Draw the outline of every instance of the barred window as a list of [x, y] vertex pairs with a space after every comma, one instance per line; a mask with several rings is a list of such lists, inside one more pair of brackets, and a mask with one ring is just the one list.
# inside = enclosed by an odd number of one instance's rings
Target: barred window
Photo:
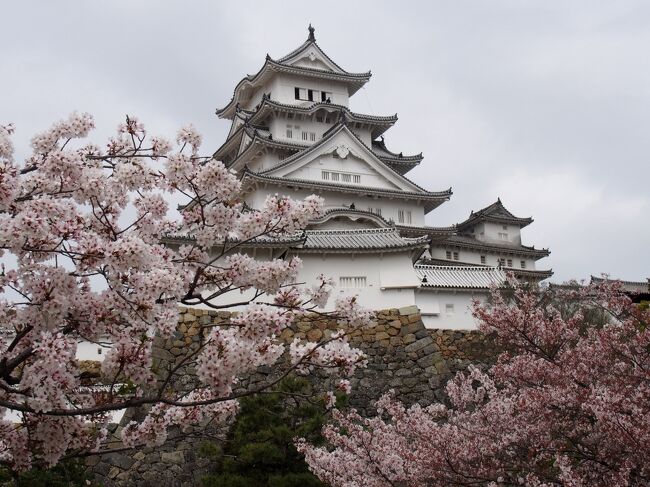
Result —
[[367, 280], [366, 276], [340, 276], [340, 287], [344, 289], [356, 289], [363, 288], [367, 287]]

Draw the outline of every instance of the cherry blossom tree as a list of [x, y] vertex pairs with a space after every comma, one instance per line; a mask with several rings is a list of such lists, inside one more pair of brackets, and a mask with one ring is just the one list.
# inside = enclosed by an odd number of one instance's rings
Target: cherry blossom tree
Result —
[[335, 412], [335, 421], [323, 431], [331, 447], [318, 449], [300, 440], [298, 444], [315, 475], [335, 487], [434, 486], [630, 486], [650, 486], [650, 313], [633, 303], [614, 285], [539, 292], [518, 288], [507, 298], [495, 292], [493, 305], [474, 307], [482, 331], [493, 336], [502, 351], [495, 363], [484, 371], [475, 366], [458, 374], [446, 387], [450, 403], [406, 408], [389, 394], [377, 401], [378, 416], [365, 419], [355, 412]]
[[[162, 444], [167, 438], [169, 426], [193, 424], [205, 419], [226, 420], [237, 412], [237, 396], [232, 390], [236, 379], [260, 366], [275, 364], [286, 348], [275, 337], [302, 313], [318, 312], [346, 323], [350, 329], [370, 323], [371, 314], [358, 306], [354, 297], [340, 299], [331, 313], [324, 312], [333, 283], [325, 277], [307, 290], [295, 283], [300, 259], [253, 260], [242, 248], [260, 238], [271, 239], [298, 235], [310, 220], [321, 215], [322, 199], [312, 196], [298, 202], [282, 196], [268, 197], [262, 208], [254, 211], [243, 204], [241, 182], [220, 162], [198, 155], [201, 138], [191, 126], [180, 129], [174, 145], [161, 137], [149, 137], [139, 120], [128, 117], [104, 148], [83, 142], [95, 124], [90, 114], [74, 114], [31, 140], [33, 154], [21, 165], [13, 160], [12, 125], [0, 127], [0, 246], [3, 264], [0, 276], [0, 431], [0, 463], [18, 471], [36, 464], [53, 465], [65, 455], [105, 451], [106, 425], [112, 412], [139, 405], [149, 409], [145, 419], [125, 425], [121, 438], [126, 446]], [[216, 305], [225, 294], [234, 292], [245, 307], [228, 327], [214, 327], [201, 347], [183, 359], [196, 367], [200, 385], [190, 391], [176, 392], [167, 386], [180, 368], [171, 369], [167, 377], [157, 377], [152, 370], [152, 344], [156, 335], [167, 339], [176, 331], [180, 303], [222, 309], [228, 305]], [[319, 343], [295, 343], [290, 346], [291, 368], [303, 370], [319, 366], [338, 366], [346, 376], [365, 360], [361, 352], [348, 346], [345, 335], [339, 334]], [[110, 386], [102, 391], [80, 387], [80, 372], [75, 358], [78, 341], [111, 344], [101, 369]], [[187, 236], [186, 243], [176, 248], [163, 244], [166, 236]], [[170, 208], [169, 201], [185, 199], [181, 212]], [[19, 422], [3, 418], [8, 413], [19, 414]]]

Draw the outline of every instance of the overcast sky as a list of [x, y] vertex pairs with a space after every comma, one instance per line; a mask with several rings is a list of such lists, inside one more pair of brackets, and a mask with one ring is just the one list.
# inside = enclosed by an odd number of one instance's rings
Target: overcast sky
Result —
[[448, 225], [465, 219], [471, 210], [491, 204], [498, 196], [516, 216], [534, 216], [535, 222], [523, 231], [524, 244], [551, 248], [551, 256], [538, 262], [539, 268], [554, 268], [554, 282], [606, 272], [623, 279], [640, 280], [650, 276], [650, 2], [646, 1], [399, 1], [255, 2], [179, 1], [18, 1], [4, 3], [0, 54], [0, 123], [15, 122], [18, 155], [26, 155], [30, 136], [74, 110], [89, 111], [97, 118], [96, 141], [102, 142], [127, 113], [139, 116], [151, 132], [172, 137], [178, 127], [192, 121], [204, 135], [204, 151], [209, 154], [223, 142], [229, 124], [213, 114], [230, 100], [235, 84], [246, 74], [258, 71], [267, 53], [277, 59], [305, 41], [309, 22], [314, 23], [318, 44], [343, 68], [354, 72], [372, 70], [372, 80], [350, 101], [352, 110], [379, 115], [398, 113], [399, 121], [386, 135], [387, 146], [395, 152], [424, 153], [425, 160], [408, 176], [431, 191], [453, 187], [454, 197], [428, 216], [428, 225]]

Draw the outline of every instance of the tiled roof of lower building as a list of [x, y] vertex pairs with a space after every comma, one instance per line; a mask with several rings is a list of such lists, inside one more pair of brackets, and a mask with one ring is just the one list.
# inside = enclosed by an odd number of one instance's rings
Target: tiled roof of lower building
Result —
[[420, 280], [422, 288], [441, 288], [448, 289], [452, 288], [469, 289], [482, 289], [486, 290], [493, 286], [498, 286], [504, 283], [506, 279], [506, 273], [499, 268], [493, 267], [453, 266], [431, 265], [417, 265], [413, 266]]
[[646, 293], [650, 292], [650, 277], [644, 281], [628, 281], [617, 279], [601, 277], [591, 276], [591, 284], [601, 284], [607, 282], [607, 281], [620, 283], [624, 291], [631, 293]]
[[309, 230], [305, 232], [306, 240], [300, 249], [311, 250], [364, 250], [387, 251], [412, 248], [425, 248], [429, 241], [428, 237], [409, 238], [401, 237], [395, 228], [373, 228], [368, 229], [328, 230]]

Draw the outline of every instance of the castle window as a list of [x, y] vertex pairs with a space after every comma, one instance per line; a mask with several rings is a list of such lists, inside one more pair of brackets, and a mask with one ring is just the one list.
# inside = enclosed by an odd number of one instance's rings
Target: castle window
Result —
[[402, 209], [398, 210], [398, 222], [400, 223], [404, 223], [404, 210], [400, 210]]
[[499, 258], [498, 261], [499, 266], [504, 267], [506, 263], [506, 259], [502, 258]]
[[498, 236], [500, 240], [508, 240], [508, 234], [506, 233], [498, 233]]
[[445, 311], [447, 315], [452, 315], [454, 312], [454, 305], [449, 303], [448, 302], [445, 306]]
[[312, 132], [310, 134], [310, 141], [315, 141], [316, 139], [316, 134]]
[[449, 260], [453, 259], [452, 258], [452, 252], [450, 251], [446, 251], [446, 258]]
[[291, 138], [293, 137], [292, 133], [292, 129], [287, 129], [286, 132], [286, 136], [287, 138]]
[[329, 180], [330, 178], [330, 173], [327, 171], [322, 171], [322, 180]]
[[317, 116], [316, 118], [316, 122], [321, 123], [323, 122], [323, 117], [321, 116]]
[[526, 269], [526, 262], [525, 260], [521, 260], [520, 263], [522, 269]]
[[310, 101], [314, 101], [314, 90], [308, 90], [308, 100]]
[[351, 182], [351, 175], [349, 174], [341, 174], [341, 178], [343, 182]]
[[485, 264], [486, 262], [486, 256], [481, 254], [480, 259], [481, 264]]
[[512, 267], [513, 263], [512, 259], [508, 259], [507, 261], [507, 265], [508, 267]]
[[361, 181], [360, 180], [361, 176], [359, 175], [353, 175], [353, 182], [359, 184], [360, 184]]
[[287, 119], [293, 119], [294, 115], [293, 113], [288, 113], [287, 115]]
[[455, 260], [459, 260], [459, 252], [453, 252], [453, 259]]
[[340, 276], [340, 287], [344, 289], [356, 289], [363, 288], [367, 287], [367, 280], [366, 276]]
[[308, 133], [304, 131], [302, 133], [302, 140], [308, 140]]
[[331, 177], [332, 181], [339, 181], [339, 173], [331, 173]]
[[406, 211], [406, 223], [411, 224], [412, 222], [412, 212], [410, 211]]
[[331, 121], [330, 117], [325, 117], [325, 122], [326, 124], [330, 124], [331, 122]]
[[300, 100], [308, 100], [308, 92], [306, 89], [297, 87], [294, 89], [295, 99]]
[[508, 228], [507, 225], [503, 225], [502, 228], [502, 229], [507, 231]]
[[322, 102], [326, 102], [329, 99], [331, 102], [332, 94], [331, 92], [323, 92], [325, 91], [321, 92], [321, 100]]

